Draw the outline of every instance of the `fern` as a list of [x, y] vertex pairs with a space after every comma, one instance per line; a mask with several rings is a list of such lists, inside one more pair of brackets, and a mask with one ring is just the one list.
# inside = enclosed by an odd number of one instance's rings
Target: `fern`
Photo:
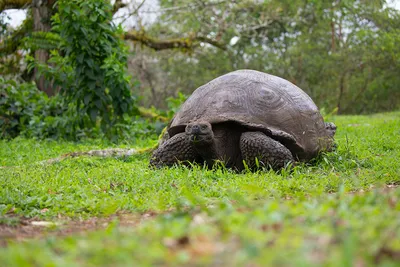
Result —
[[25, 37], [23, 40], [23, 47], [24, 49], [35, 50], [41, 49], [48, 50], [53, 50], [58, 48], [60, 44], [61, 40], [61, 38], [59, 34], [52, 32], [43, 32], [37, 31], [39, 32], [32, 32], [32, 33], [29, 37]]

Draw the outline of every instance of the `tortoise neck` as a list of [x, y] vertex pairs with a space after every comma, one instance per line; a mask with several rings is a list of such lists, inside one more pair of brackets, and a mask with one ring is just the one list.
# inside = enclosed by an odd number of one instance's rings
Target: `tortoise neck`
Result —
[[203, 160], [207, 163], [208, 167], [212, 167], [214, 163], [214, 161], [218, 159], [218, 157], [217, 148], [214, 139], [212, 142], [204, 143], [193, 143], [193, 145], [196, 151], [203, 159]]

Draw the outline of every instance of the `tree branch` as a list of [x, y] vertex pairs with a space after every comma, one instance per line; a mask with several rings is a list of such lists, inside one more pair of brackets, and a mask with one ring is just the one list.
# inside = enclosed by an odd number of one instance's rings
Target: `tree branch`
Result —
[[200, 42], [207, 43], [222, 50], [226, 50], [227, 49], [225, 44], [222, 43], [212, 39], [202, 36], [196, 36], [195, 39]]
[[130, 31], [124, 35], [124, 39], [140, 43], [144, 45], [157, 51], [159, 50], [174, 49], [192, 49], [199, 46], [200, 42], [207, 43], [222, 50], [226, 50], [226, 46], [224, 44], [203, 36], [197, 36], [195, 35], [184, 38], [169, 39], [163, 40], [153, 38], [147, 35], [143, 32], [134, 31]]
[[32, 0], [0, 0], [0, 12], [10, 9], [23, 9], [27, 7], [27, 6], [31, 4]]
[[136, 7], [134, 11], [131, 12], [127, 15], [123, 17], [126, 17], [122, 20], [122, 24], [123, 23], [130, 17], [134, 15], [137, 15], [139, 13], [139, 9], [141, 9], [141, 7], [145, 4], [146, 0], [142, 0], [142, 2]]
[[126, 4], [121, 2], [123, 1], [121, 0], [116, 0], [113, 6], [113, 8], [112, 13], [114, 14], [121, 8], [127, 7], [126, 6]]
[[[10, 9], [23, 9], [28, 7], [32, 2], [32, 0], [0, 0], [0, 12]], [[121, 2], [123, 1], [122, 0], [116, 0], [115, 4], [113, 5], [113, 9], [112, 11], [114, 15], [120, 8], [122, 8], [126, 6], [126, 4]]]
[[28, 17], [18, 29], [14, 31], [8, 36], [7, 36], [2, 40], [0, 40], [0, 55], [3, 55], [2, 56], [14, 53], [18, 48], [20, 46], [21, 42], [26, 35], [31, 31], [32, 27], [33, 21], [31, 17]]
[[217, 6], [221, 4], [227, 3], [227, 2], [231, 3], [236, 4], [237, 1], [231, 1], [224, 0], [217, 2], [206, 3], [200, 2], [202, 3], [188, 4], [164, 8], [160, 8], [152, 10], [147, 10], [142, 12], [145, 13], [156, 13], [171, 12], [175, 12], [183, 10], [191, 9], [195, 10], [200, 7], [204, 8], [206, 7], [213, 6]]

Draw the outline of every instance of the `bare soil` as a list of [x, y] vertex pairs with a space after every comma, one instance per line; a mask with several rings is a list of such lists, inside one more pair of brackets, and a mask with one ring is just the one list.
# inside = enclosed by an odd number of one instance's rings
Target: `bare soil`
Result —
[[[48, 236], [65, 236], [77, 234], [84, 234], [91, 231], [101, 230], [107, 227], [112, 223], [117, 221], [119, 226], [128, 228], [137, 226], [144, 221], [154, 218], [161, 214], [150, 211], [143, 214], [123, 213], [104, 218], [95, 217], [85, 220], [74, 220], [67, 218], [59, 218], [53, 221], [46, 221], [35, 218], [23, 218], [17, 217], [12, 211], [4, 215], [9, 218], [15, 217], [19, 223], [15, 225], [0, 224], [0, 247], [5, 247], [11, 242], [20, 242], [29, 239], [39, 239]], [[361, 190], [349, 192], [348, 194], [363, 194], [371, 190], [376, 189], [383, 194], [387, 193], [391, 190], [397, 189], [400, 185], [396, 183], [394, 184], [389, 184], [379, 188], [372, 186], [367, 190]], [[390, 198], [388, 204], [394, 206], [398, 200]], [[173, 211], [169, 210], [164, 212], [165, 214]]]
[[105, 218], [98, 218], [96, 217], [85, 220], [80, 220], [60, 219], [56, 221], [45, 221], [34, 218], [20, 218], [18, 225], [12, 225], [0, 224], [0, 247], [5, 247], [11, 242], [20, 242], [29, 239], [39, 239], [48, 236], [66, 236], [76, 234], [84, 234], [88, 232], [103, 229], [105, 228], [115, 221], [117, 221], [119, 226], [124, 227], [135, 227], [143, 221], [151, 219], [157, 216], [158, 214], [154, 212], [149, 212], [142, 214], [120, 214]]

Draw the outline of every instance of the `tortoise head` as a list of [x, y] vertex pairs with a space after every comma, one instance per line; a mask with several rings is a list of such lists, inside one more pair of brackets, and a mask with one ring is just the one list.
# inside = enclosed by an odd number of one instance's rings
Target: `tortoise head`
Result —
[[212, 129], [212, 127], [210, 123], [206, 121], [196, 121], [198, 122], [193, 122], [186, 125], [185, 132], [190, 142], [191, 142], [196, 145], [208, 145], [214, 142], [214, 135]]
[[336, 132], [337, 128], [337, 127], [334, 123], [330, 122], [325, 122], [325, 128], [327, 131], [329, 137], [333, 138]]

